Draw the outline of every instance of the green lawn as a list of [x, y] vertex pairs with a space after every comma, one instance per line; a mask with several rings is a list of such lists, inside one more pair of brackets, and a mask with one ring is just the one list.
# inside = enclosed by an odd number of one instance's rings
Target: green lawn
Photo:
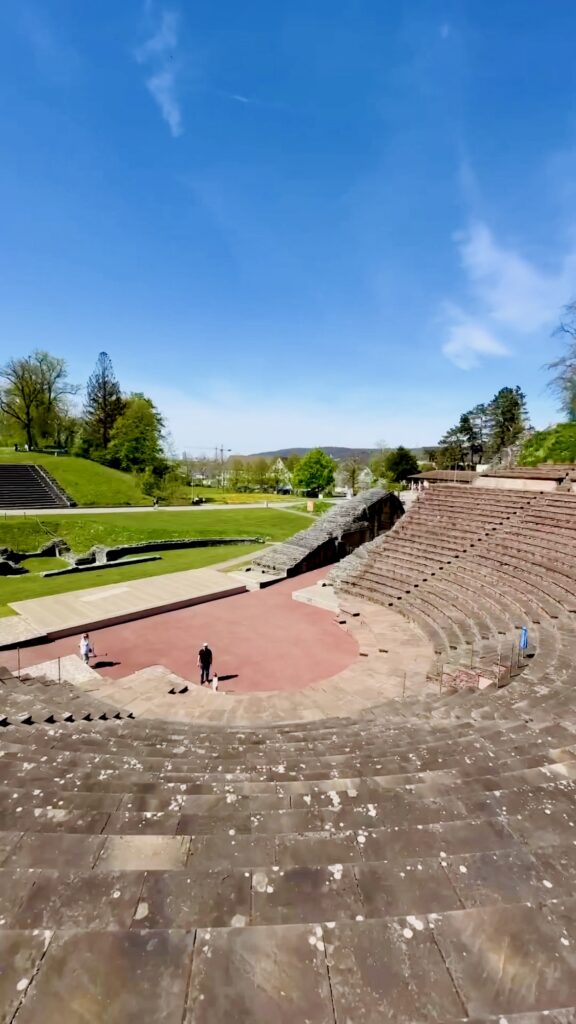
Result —
[[85, 459], [68, 456], [58, 456], [35, 453], [23, 453], [4, 448], [0, 450], [0, 462], [34, 464], [45, 467], [70, 497], [80, 506], [113, 506], [152, 505], [152, 499], [144, 495], [134, 477], [130, 475]]
[[207, 566], [256, 551], [261, 550], [261, 546], [233, 545], [224, 547], [182, 550], [162, 552], [161, 561], [121, 566], [75, 575], [47, 578], [32, 574], [18, 577], [0, 577], [0, 617], [12, 614], [12, 610], [7, 607], [8, 603], [59, 594], [138, 579]]
[[[330, 502], [317, 499], [309, 499], [314, 501], [314, 512], [310, 515], [319, 516], [332, 509], [335, 506]], [[307, 504], [308, 498], [303, 501], [300, 501], [290, 506], [293, 512], [303, 512], [309, 514], [308, 511]]]
[[55, 557], [35, 557], [23, 560], [20, 564], [28, 570], [28, 573], [41, 573], [58, 569], [68, 568], [69, 563], [62, 559]]
[[[307, 521], [304, 517], [270, 509], [195, 511], [176, 512], [136, 512], [115, 514], [50, 516], [43, 520], [26, 517], [10, 517], [0, 521], [0, 547], [10, 547], [16, 550], [33, 550], [48, 539], [47, 527], [52, 536], [63, 537], [78, 555], [97, 543], [110, 545], [156, 539], [199, 537], [240, 537], [261, 536], [274, 542], [285, 539], [304, 527]], [[50, 578], [30, 574], [18, 577], [0, 577], [0, 616], [10, 614], [9, 602], [50, 595], [205, 566], [261, 550], [261, 546], [232, 545], [221, 547], [162, 552], [161, 561], [94, 571], [82, 574]], [[31, 568], [40, 559], [27, 562]]]
[[302, 528], [303, 517], [272, 509], [213, 510], [192, 509], [174, 512], [167, 511], [107, 513], [92, 515], [86, 514], [14, 517], [0, 518], [0, 547], [9, 547], [15, 550], [35, 550], [52, 537], [64, 538], [76, 554], [83, 553], [96, 543], [111, 545], [155, 539], [202, 537], [232, 537], [263, 536], [272, 540], [283, 540]]

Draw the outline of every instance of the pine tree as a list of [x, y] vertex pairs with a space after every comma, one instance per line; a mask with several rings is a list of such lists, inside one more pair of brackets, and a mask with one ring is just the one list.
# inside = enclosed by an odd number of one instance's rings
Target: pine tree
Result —
[[488, 405], [487, 413], [490, 426], [489, 453], [493, 455], [514, 444], [520, 437], [526, 428], [528, 421], [526, 402], [526, 397], [519, 386], [501, 388]]
[[122, 396], [119, 383], [115, 375], [110, 358], [106, 352], [100, 352], [95, 369], [87, 383], [87, 393], [84, 411], [84, 435], [88, 448], [105, 452], [108, 447], [114, 425], [125, 408], [125, 402]]

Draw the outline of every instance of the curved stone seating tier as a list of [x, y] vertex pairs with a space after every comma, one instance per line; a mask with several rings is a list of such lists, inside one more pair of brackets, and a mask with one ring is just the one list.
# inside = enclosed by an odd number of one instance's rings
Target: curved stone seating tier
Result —
[[[560, 541], [555, 559], [550, 495], [457, 497], [449, 487], [442, 495], [426, 494], [390, 533], [362, 548], [333, 571], [343, 615], [377, 653], [381, 603], [416, 623], [444, 652], [469, 654], [472, 647], [494, 658], [527, 622], [535, 656], [508, 686], [479, 692], [442, 693], [437, 686], [362, 705], [357, 679], [347, 701], [336, 687], [330, 715], [262, 728], [235, 728], [156, 718], [114, 719], [116, 680], [100, 691], [89, 680], [77, 687], [41, 678], [19, 680], [1, 671], [0, 805], [0, 1020], [18, 1024], [244, 1024], [346, 1024], [350, 1022], [416, 1024], [572, 1024], [576, 1017], [576, 713], [570, 549]], [[149, 673], [158, 691], [171, 685], [166, 673]], [[542, 511], [547, 523], [545, 541], [533, 518]], [[449, 509], [445, 535], [437, 511], [443, 502]], [[419, 632], [400, 618], [407, 639]], [[495, 522], [491, 509], [514, 509]]]
[[[576, 510], [575, 496], [529, 492], [525, 494], [499, 492], [500, 508], [516, 512], [495, 522], [493, 493], [474, 488], [462, 493], [462, 488], [438, 487], [420, 497], [416, 507], [387, 534], [336, 567], [330, 576], [340, 591], [395, 608], [416, 622], [433, 644], [437, 653], [458, 660], [466, 659], [465, 647], [480, 644], [478, 656], [487, 642], [501, 638], [500, 649], [508, 648], [522, 625], [529, 626], [541, 672], [566, 663], [568, 647], [575, 641], [573, 616], [576, 611], [576, 547], [565, 525]], [[563, 623], [566, 631], [555, 634], [553, 625]], [[547, 522], [545, 533], [540, 529], [543, 519]]]

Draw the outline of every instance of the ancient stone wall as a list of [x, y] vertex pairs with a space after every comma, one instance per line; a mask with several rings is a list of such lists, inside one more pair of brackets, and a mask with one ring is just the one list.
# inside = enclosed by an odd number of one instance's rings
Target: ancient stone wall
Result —
[[402, 503], [394, 494], [378, 489], [373, 489], [348, 500], [341, 502], [319, 518], [311, 527], [294, 535], [286, 542], [274, 545], [255, 558], [249, 571], [256, 570], [270, 575], [283, 576], [293, 576], [334, 563], [349, 554], [359, 546], [369, 541], [390, 528], [403, 513]]

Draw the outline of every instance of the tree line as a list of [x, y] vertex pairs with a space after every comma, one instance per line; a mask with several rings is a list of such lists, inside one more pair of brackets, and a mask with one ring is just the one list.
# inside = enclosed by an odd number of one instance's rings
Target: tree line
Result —
[[63, 450], [126, 471], [140, 473], [149, 478], [149, 493], [154, 481], [166, 475], [170, 467], [165, 455], [164, 420], [150, 398], [140, 393], [123, 393], [109, 357], [105, 352], [100, 353], [94, 370], [86, 382], [84, 403], [81, 412], [77, 412], [74, 403], [81, 390], [81, 386], [70, 381], [66, 361], [40, 349], [28, 356], [10, 359], [0, 370], [0, 432], [4, 443], [27, 446], [28, 450], [49, 449]]

